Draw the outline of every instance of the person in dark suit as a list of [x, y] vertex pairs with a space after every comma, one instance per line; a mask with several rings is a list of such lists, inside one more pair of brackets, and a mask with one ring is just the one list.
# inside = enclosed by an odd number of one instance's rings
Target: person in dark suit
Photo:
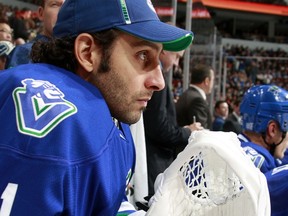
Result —
[[234, 104], [231, 104], [233, 112], [228, 116], [223, 125], [223, 131], [228, 132], [230, 132], [231, 131], [236, 133], [237, 134], [243, 133], [242, 132], [241, 120], [239, 107], [241, 102], [240, 100], [237, 100], [232, 103]]
[[211, 93], [214, 83], [214, 70], [209, 66], [201, 64], [193, 66], [191, 73], [191, 83], [188, 89], [184, 91], [182, 95], [179, 98], [176, 104], [177, 120], [179, 125], [182, 126], [193, 123], [195, 121], [200, 122], [202, 126], [206, 129], [211, 129], [212, 125], [212, 115], [210, 111], [208, 103], [206, 99], [206, 95]]
[[[192, 131], [195, 130], [202, 129], [200, 123], [188, 124], [183, 127], [179, 127], [176, 120], [176, 113], [174, 99], [173, 95], [166, 80], [165, 81], [165, 88], [162, 90], [154, 93], [151, 99], [148, 103], [147, 107], [143, 114], [146, 144], [147, 159], [148, 179], [148, 197], [151, 197], [154, 193], [154, 183], [158, 174], [159, 174], [165, 171], [175, 158], [176, 148], [184, 148], [188, 143], [188, 139]], [[171, 70], [173, 66], [177, 66], [179, 64], [179, 60], [183, 55], [184, 51], [178, 52], [163, 51], [160, 55], [160, 60], [163, 73], [167, 74]]]

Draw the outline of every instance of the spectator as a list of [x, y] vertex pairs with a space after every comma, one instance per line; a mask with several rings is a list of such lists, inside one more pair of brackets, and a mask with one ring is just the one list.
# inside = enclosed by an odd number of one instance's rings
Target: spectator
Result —
[[75, 215], [79, 216], [127, 214], [132, 212], [120, 204], [127, 204], [125, 190], [131, 178], [135, 164], [135, 151], [129, 125], [138, 121], [154, 91], [158, 91], [164, 88], [164, 82], [159, 62], [159, 57], [162, 50], [178, 51], [184, 49], [192, 43], [192, 33], [161, 22], [158, 17], [151, 3], [144, 0], [127, 0], [121, 4], [113, 0], [66, 0], [59, 12], [52, 40], [39, 40], [34, 43], [31, 54], [31, 59], [36, 64], [25, 64], [7, 70], [0, 74], [0, 171], [5, 174], [0, 177], [0, 192], [9, 192], [8, 200], [13, 207], [6, 215], [44, 215]]
[[10, 54], [9, 59], [9, 60], [6, 65], [6, 68], [9, 68], [14, 67], [21, 64], [25, 64], [31, 62], [30, 55], [31, 49], [34, 42], [38, 40], [47, 40], [52, 37], [52, 31], [57, 19], [58, 12], [65, 0], [42, 0], [42, 2], [38, 9], [39, 19], [42, 21], [43, 25], [43, 32], [38, 35], [35, 39], [30, 42], [26, 43], [22, 45], [16, 46], [12, 53]]
[[[227, 95], [226, 101], [233, 100], [233, 97], [237, 98], [242, 97], [243, 93], [249, 88], [253, 85], [266, 84], [275, 84], [283, 88], [287, 89], [287, 81], [285, 68], [287, 68], [287, 62], [281, 58], [288, 58], [288, 53], [281, 49], [274, 50], [261, 48], [251, 48], [238, 45], [233, 45], [231, 46], [225, 46], [223, 52], [229, 56], [227, 59], [227, 81], [226, 92], [233, 92], [233, 95]], [[242, 64], [239, 63], [242, 61]]]
[[26, 42], [29, 40], [30, 34], [26, 26], [25, 19], [27, 19], [30, 15], [31, 17], [31, 10], [30, 10], [27, 8], [23, 8], [21, 11], [16, 14], [12, 15], [14, 16], [9, 17], [9, 23], [11, 27], [14, 31], [14, 38], [15, 40], [22, 39]]
[[223, 127], [223, 131], [228, 132], [232, 131], [233, 132], [237, 134], [239, 134], [242, 132], [241, 121], [240, 111], [239, 106], [240, 108], [240, 102], [242, 102], [238, 99], [239, 100], [235, 100], [231, 105], [232, 109], [232, 113], [228, 116], [224, 123]]
[[[166, 79], [165, 81], [165, 88], [159, 92], [155, 92], [148, 104], [146, 109], [143, 114], [145, 133], [147, 157], [148, 179], [148, 195], [151, 196], [154, 194], [154, 183], [158, 174], [162, 173], [172, 162], [175, 158], [175, 155], [178, 149], [182, 149], [187, 145], [189, 136], [190, 136], [192, 130], [201, 129], [200, 123], [191, 124], [184, 127], [179, 127], [177, 123], [175, 106], [173, 94]], [[167, 74], [173, 66], [177, 66], [181, 57], [183, 56], [184, 51], [176, 52], [163, 51], [160, 55], [160, 60], [162, 67], [162, 71]]]
[[208, 103], [206, 99], [206, 95], [211, 93], [214, 83], [214, 70], [210, 67], [203, 64], [198, 64], [193, 67], [191, 73], [191, 83], [189, 88], [185, 91], [183, 93], [179, 98], [176, 104], [177, 118], [178, 124], [181, 126], [187, 125], [192, 123], [195, 121], [200, 122], [202, 126], [206, 129], [211, 129], [212, 125], [212, 115], [210, 111]]
[[220, 100], [216, 101], [214, 109], [214, 120], [212, 124], [212, 130], [215, 131], [222, 131], [225, 120], [228, 116], [229, 112], [229, 108], [228, 103], [224, 100]]
[[182, 83], [181, 81], [178, 81], [176, 85], [175, 87], [174, 85], [174, 101], [177, 102], [180, 96], [183, 92], [183, 88]]
[[2, 41], [3, 40], [12, 42], [13, 39], [12, 36], [13, 31], [12, 30], [8, 23], [3, 20], [0, 20], [0, 41]]

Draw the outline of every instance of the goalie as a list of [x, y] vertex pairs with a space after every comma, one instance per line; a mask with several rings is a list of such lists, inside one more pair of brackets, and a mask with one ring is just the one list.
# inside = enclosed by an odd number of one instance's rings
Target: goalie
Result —
[[255, 166], [259, 168], [266, 176], [270, 194], [272, 216], [288, 215], [288, 206], [280, 202], [283, 198], [287, 197], [288, 188], [287, 186], [288, 166], [282, 166], [281, 161], [287, 148], [288, 142], [287, 129], [288, 131], [288, 92], [285, 90], [274, 85], [262, 85], [252, 87], [245, 93], [240, 107], [240, 111], [242, 118], [242, 123], [243, 133], [238, 135], [242, 146], [246, 153], [252, 160]]

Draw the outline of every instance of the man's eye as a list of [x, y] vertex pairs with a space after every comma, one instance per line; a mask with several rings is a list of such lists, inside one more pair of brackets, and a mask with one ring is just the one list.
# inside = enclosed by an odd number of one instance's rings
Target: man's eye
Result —
[[57, 2], [53, 2], [51, 5], [51, 7], [61, 7], [63, 5], [61, 3]]
[[141, 52], [138, 54], [139, 58], [143, 61], [147, 61], [148, 56], [147, 58], [147, 52], [143, 51], [144, 52]]

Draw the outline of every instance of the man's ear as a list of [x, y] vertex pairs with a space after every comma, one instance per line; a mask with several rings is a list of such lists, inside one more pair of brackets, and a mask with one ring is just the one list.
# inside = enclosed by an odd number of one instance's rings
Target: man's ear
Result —
[[162, 50], [161, 53], [162, 55], [166, 55], [168, 51], [164, 50]]
[[270, 121], [268, 124], [267, 131], [268, 129], [268, 135], [272, 137], [276, 136], [279, 130], [279, 128], [276, 122], [274, 121]]
[[206, 77], [204, 80], [205, 85], [208, 86], [210, 82], [210, 77]]
[[38, 17], [40, 21], [43, 21], [43, 10], [44, 10], [42, 6], [38, 7]]
[[85, 33], [81, 33], [83, 34], [78, 35], [76, 39], [74, 44], [74, 48], [75, 56], [79, 64], [80, 68], [79, 69], [82, 76], [83, 74], [85, 78], [89, 75], [88, 74], [84, 75], [83, 73], [87, 73], [92, 72], [94, 68], [98, 68], [101, 58], [98, 45], [95, 42], [93, 38], [90, 34]]

